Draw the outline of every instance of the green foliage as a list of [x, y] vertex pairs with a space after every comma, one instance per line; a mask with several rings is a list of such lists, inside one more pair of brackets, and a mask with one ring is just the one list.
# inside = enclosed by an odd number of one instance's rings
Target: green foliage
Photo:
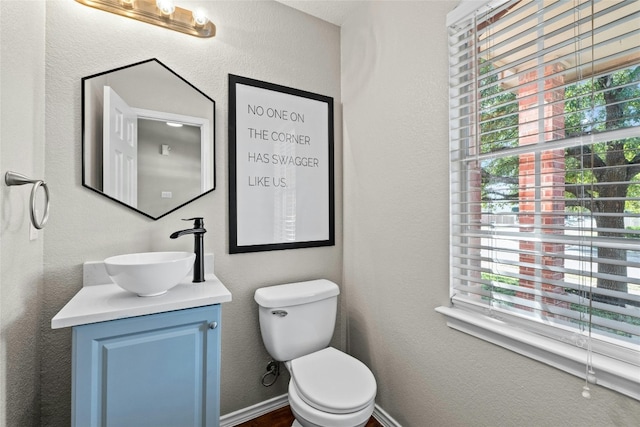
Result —
[[[498, 83], [498, 76], [495, 74], [491, 74], [480, 81], [481, 90], [480, 91], [480, 111], [481, 153], [487, 153], [506, 148], [518, 147], [518, 105], [515, 93], [508, 91], [504, 91]], [[483, 75], [491, 71], [492, 67], [490, 63], [485, 63], [481, 70], [481, 74]]]
[[[566, 86], [564, 90], [564, 137], [578, 137], [619, 128], [640, 126], [640, 64], [595, 78], [586, 79]], [[598, 198], [600, 194], [598, 184], [606, 183], [607, 175], [602, 173], [605, 169], [622, 168], [640, 163], [640, 136], [616, 141], [582, 145], [567, 151], [565, 158], [565, 181], [568, 186], [566, 197], [577, 201], [566, 203], [568, 211], [587, 211], [598, 212], [599, 207], [578, 202], [576, 196], [581, 192], [582, 199], [586, 193], [591, 198]], [[481, 63], [480, 97], [480, 149], [481, 153], [491, 153], [518, 146], [518, 102], [516, 94], [501, 87], [490, 63]], [[500, 201], [516, 202], [518, 198], [519, 157], [514, 155], [485, 161], [481, 164], [482, 180], [482, 199], [486, 207]], [[617, 185], [627, 185], [626, 193], [629, 200], [624, 205], [624, 211], [640, 213], [640, 201], [632, 199], [640, 198], [640, 177], [636, 173]], [[598, 164], [604, 166], [599, 170], [593, 168]]]
[[[504, 91], [498, 83], [497, 75], [491, 74], [480, 81], [480, 134], [480, 153], [489, 153], [519, 146], [518, 113], [518, 104], [515, 93]], [[493, 201], [513, 201], [518, 199], [517, 181], [518, 165], [518, 156], [512, 156], [508, 158], [501, 158], [483, 163], [482, 168], [482, 200], [486, 202]], [[492, 64], [484, 62], [480, 74], [485, 75], [492, 70]]]
[[[591, 308], [585, 305], [577, 304], [571, 304], [569, 309], [583, 313], [587, 315], [591, 314], [593, 316], [607, 319], [632, 325], [640, 326], [640, 317], [621, 314], [601, 309]], [[609, 328], [595, 324], [586, 320], [581, 321], [575, 320], [573, 322], [588, 328], [590, 323], [594, 329], [608, 332], [619, 336], [632, 337], [632, 335], [626, 332], [615, 329]]]
[[[511, 277], [492, 273], [482, 272], [481, 275], [481, 279], [489, 281], [495, 281], [515, 286], [519, 286], [519, 279]], [[507, 289], [502, 289], [503, 293], [512, 295], [516, 293], [512, 291]]]
[[[564, 95], [565, 109], [565, 137], [572, 137], [614, 129], [640, 125], [640, 89], [638, 85], [640, 81], [640, 66], [635, 66], [592, 79], [586, 79], [566, 87]], [[619, 110], [615, 118], [608, 117], [612, 110], [605, 108], [607, 104], [611, 105], [615, 101], [615, 108]]]

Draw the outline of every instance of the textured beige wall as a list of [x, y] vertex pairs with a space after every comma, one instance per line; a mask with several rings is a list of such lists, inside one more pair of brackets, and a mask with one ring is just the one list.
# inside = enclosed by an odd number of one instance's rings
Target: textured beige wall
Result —
[[347, 333], [350, 352], [367, 363], [375, 373], [379, 386], [377, 403], [404, 426], [635, 426], [640, 418], [640, 402], [602, 388], [596, 388], [590, 401], [581, 397], [582, 381], [562, 372], [448, 328], [443, 317], [433, 309], [448, 302], [448, 114], [446, 14], [457, 1], [423, 1], [419, 2], [372, 2], [341, 27], [344, 138], [344, 263], [348, 318]]
[[[233, 294], [233, 302], [223, 305], [221, 414], [225, 414], [285, 393], [287, 378], [281, 378], [276, 386], [265, 388], [259, 382], [269, 359], [259, 335], [256, 303], [252, 300], [255, 289], [261, 286], [322, 277], [342, 282], [342, 218], [340, 60], [339, 28], [272, 1], [203, 2], [217, 26], [217, 36], [213, 39], [199, 39], [89, 8], [73, 1], [48, 1], [46, 12], [46, 142], [47, 177], [55, 199], [44, 247], [44, 299], [42, 341], [42, 425], [69, 426], [71, 384], [70, 369], [71, 333], [69, 329], [50, 330], [49, 321], [81, 287], [82, 263], [121, 253], [152, 250], [193, 250], [193, 241], [188, 238], [169, 240], [170, 233], [186, 226], [180, 219], [203, 215], [208, 232], [205, 236], [205, 251], [215, 253], [216, 273]], [[81, 186], [81, 77], [153, 57], [157, 58], [216, 101], [216, 150], [217, 186], [216, 191], [155, 222], [110, 201]], [[228, 255], [228, 175], [227, 168], [228, 72], [334, 97], [336, 130], [336, 246], [329, 247]], [[180, 6], [195, 8], [199, 2], [183, 1]], [[345, 339], [338, 332], [335, 343], [340, 346]]]
[[[37, 240], [29, 241], [29, 201], [31, 186], [7, 187], [3, 177], [8, 169], [38, 179], [44, 178], [44, 97], [45, 87], [44, 64], [44, 34], [45, 8], [42, 2], [14, 2], [2, 0], [0, 4], [0, 209], [0, 371], [0, 426], [39, 426], [40, 389], [39, 384], [40, 342], [39, 337], [42, 301], [43, 247], [43, 231]], [[28, 16], [29, 27], [24, 24]]]
[[[45, 123], [44, 2], [0, 1], [0, 66], [0, 172], [16, 169], [38, 176], [45, 173], [52, 190], [53, 205], [50, 225], [37, 241], [28, 242], [27, 188], [2, 188], [0, 242], [0, 426], [39, 425], [40, 382], [42, 390], [42, 425], [69, 426], [70, 402], [70, 330], [49, 330], [50, 319], [81, 287], [81, 263], [128, 251], [192, 248], [189, 239], [170, 241], [167, 235], [182, 226], [180, 218], [203, 214], [209, 231], [205, 238], [206, 251], [216, 253], [216, 272], [232, 291], [234, 301], [223, 306], [222, 414], [227, 413], [284, 393], [286, 377], [270, 390], [258, 385], [268, 357], [260, 341], [253, 292], [259, 286], [322, 276], [342, 282], [342, 129], [336, 125], [337, 247], [228, 256], [227, 171], [227, 73], [234, 73], [334, 96], [336, 103], [336, 124], [340, 123], [340, 42], [342, 46], [342, 96], [344, 104], [345, 234], [343, 304], [347, 298], [350, 351], [371, 366], [379, 382], [378, 403], [405, 426], [436, 425], [633, 425], [640, 417], [638, 402], [597, 387], [590, 402], [580, 397], [581, 380], [447, 328], [434, 308], [447, 302], [448, 261], [447, 74], [445, 15], [457, 2], [374, 2], [340, 29], [271, 2], [216, 2], [211, 7], [219, 33], [214, 40], [206, 42], [87, 8], [72, 1], [48, 1], [46, 7], [46, 127]], [[160, 59], [216, 101], [217, 191], [156, 222], [109, 202], [81, 186], [80, 77], [151, 57]], [[340, 346], [345, 338], [339, 332], [335, 343]], [[21, 25], [27, 15], [34, 26]]]

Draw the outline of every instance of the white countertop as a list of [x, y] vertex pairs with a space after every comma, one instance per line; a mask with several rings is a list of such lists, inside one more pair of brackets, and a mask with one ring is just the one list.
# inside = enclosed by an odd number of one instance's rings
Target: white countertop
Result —
[[[191, 274], [179, 284], [163, 295], [151, 297], [140, 297], [133, 293], [126, 291], [110, 281], [103, 264], [99, 262], [84, 263], [84, 281], [82, 289], [56, 314], [51, 322], [51, 327], [54, 329], [125, 318], [190, 308], [229, 302], [232, 298], [231, 294], [214, 274], [205, 274], [206, 281], [201, 283], [192, 283]], [[213, 271], [213, 257], [205, 257], [205, 271]]]

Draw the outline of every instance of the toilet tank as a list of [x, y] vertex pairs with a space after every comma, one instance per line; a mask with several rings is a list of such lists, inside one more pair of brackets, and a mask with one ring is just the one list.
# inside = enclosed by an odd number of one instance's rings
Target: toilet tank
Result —
[[276, 361], [289, 361], [304, 355], [312, 353], [328, 346], [331, 340], [335, 327], [337, 307], [338, 286], [334, 283], [325, 279], [316, 280], [265, 287], [256, 290], [254, 297], [259, 306], [259, 319], [262, 338], [268, 352]]

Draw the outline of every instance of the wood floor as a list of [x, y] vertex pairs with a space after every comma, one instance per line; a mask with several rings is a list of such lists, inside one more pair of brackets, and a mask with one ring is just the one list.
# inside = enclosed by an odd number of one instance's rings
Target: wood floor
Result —
[[[284, 407], [252, 420], [238, 425], [237, 427], [290, 427], [294, 420], [294, 417], [288, 405]], [[372, 417], [366, 425], [366, 427], [382, 427], [382, 425]]]

